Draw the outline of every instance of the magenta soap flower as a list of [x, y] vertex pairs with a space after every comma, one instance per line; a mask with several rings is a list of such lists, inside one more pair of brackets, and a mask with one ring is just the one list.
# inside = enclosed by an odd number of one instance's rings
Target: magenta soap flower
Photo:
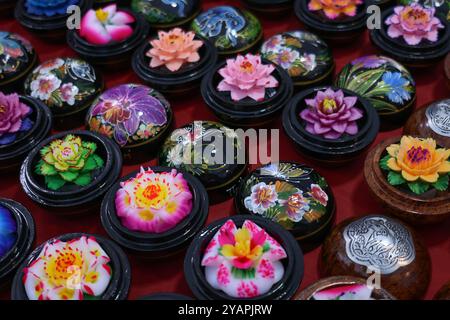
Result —
[[278, 85], [278, 81], [271, 75], [275, 68], [273, 65], [268, 65], [262, 64], [260, 55], [256, 55], [248, 54], [244, 56], [239, 55], [234, 59], [228, 59], [225, 67], [219, 70], [219, 74], [223, 77], [217, 88], [220, 91], [230, 91], [232, 100], [239, 101], [247, 97], [249, 97], [256, 101], [264, 100], [266, 88], [276, 88]]
[[131, 230], [153, 233], [161, 233], [169, 230], [176, 226], [188, 216], [192, 209], [192, 195], [187, 182], [181, 173], [179, 173], [174, 169], [170, 172], [155, 173], [150, 169], [144, 170], [142, 167], [140, 173], [135, 177], [121, 183], [121, 188], [117, 191], [115, 201], [117, 213], [125, 227]]
[[28, 117], [32, 111], [30, 107], [20, 102], [18, 94], [14, 94], [6, 95], [0, 91], [0, 145], [3, 145], [11, 143], [16, 139], [17, 133], [26, 131], [30, 130], [32, 126], [32, 121]]
[[88, 41], [89, 43], [99, 45], [104, 45], [114, 41], [121, 41], [131, 36], [133, 29], [130, 25], [135, 22], [135, 18], [127, 12], [118, 10], [116, 4], [112, 4], [96, 10], [92, 9], [85, 14], [81, 22], [80, 35]]
[[385, 22], [389, 26], [388, 31], [388, 35], [392, 38], [396, 38], [403, 37], [407, 44], [412, 45], [417, 45], [424, 39], [434, 42], [438, 41], [438, 33], [439, 29], [444, 27], [440, 21], [435, 15], [435, 8], [425, 8], [418, 3], [414, 3], [407, 6], [397, 6], [394, 10], [394, 14], [388, 17]]
[[307, 122], [306, 129], [309, 133], [322, 136], [327, 139], [336, 139], [340, 137], [345, 133], [351, 135], [355, 135], [358, 131], [357, 120], [363, 117], [363, 112], [355, 106], [358, 97], [352, 96], [345, 97], [342, 90], [334, 91], [330, 88], [323, 91], [318, 91], [314, 99], [304, 99], [308, 107], [299, 114], [301, 118]]

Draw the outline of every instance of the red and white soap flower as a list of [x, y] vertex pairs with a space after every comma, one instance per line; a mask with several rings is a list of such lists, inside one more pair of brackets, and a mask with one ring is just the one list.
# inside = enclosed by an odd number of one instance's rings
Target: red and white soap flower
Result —
[[231, 297], [238, 298], [250, 298], [260, 296], [268, 292], [274, 284], [281, 280], [285, 272], [283, 264], [279, 261], [287, 257], [286, 252], [281, 245], [264, 230], [253, 222], [249, 220], [245, 220], [241, 228], [237, 228], [233, 220], [229, 219], [218, 231], [208, 245], [200, 264], [205, 267], [205, 276], [207, 281], [213, 288], [221, 290]]
[[133, 31], [131, 24], [135, 22], [135, 18], [127, 12], [122, 10], [118, 10], [116, 4], [112, 4], [98, 10], [91, 9], [83, 16], [80, 28], [80, 36], [86, 39], [89, 43], [97, 45], [104, 45], [114, 41], [118, 42], [126, 39], [132, 35]]

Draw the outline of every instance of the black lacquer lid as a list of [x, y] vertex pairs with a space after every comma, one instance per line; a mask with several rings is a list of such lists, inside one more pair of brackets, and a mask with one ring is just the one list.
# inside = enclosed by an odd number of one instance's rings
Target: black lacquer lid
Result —
[[[235, 203], [238, 212], [261, 216], [278, 223], [293, 234], [304, 250], [309, 247], [319, 244], [327, 234], [333, 222], [336, 207], [333, 193], [325, 178], [312, 168], [292, 162], [279, 162], [265, 165], [255, 170], [242, 180], [236, 190]], [[269, 195], [268, 199], [264, 198]]]

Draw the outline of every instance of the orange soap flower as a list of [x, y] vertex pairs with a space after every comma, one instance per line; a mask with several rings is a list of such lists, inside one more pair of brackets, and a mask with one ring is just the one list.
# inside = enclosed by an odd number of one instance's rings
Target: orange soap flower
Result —
[[387, 151], [391, 157], [387, 162], [387, 166], [392, 170], [401, 173], [402, 177], [408, 182], [412, 182], [419, 179], [429, 183], [435, 183], [439, 178], [439, 174], [446, 174], [450, 172], [450, 163], [448, 159], [450, 155], [450, 150], [443, 148], [437, 148], [435, 139], [428, 138], [426, 139], [403, 136], [399, 144], [393, 144], [386, 148]]
[[178, 27], [167, 32], [160, 31], [158, 34], [158, 39], [150, 41], [152, 48], [148, 51], [146, 55], [151, 58], [150, 67], [155, 68], [164, 65], [172, 72], [179, 70], [183, 64], [196, 62], [200, 60], [200, 56], [198, 52], [199, 48], [203, 45], [203, 42], [199, 40], [194, 40], [195, 34], [192, 32], [185, 32]]
[[363, 4], [363, 0], [311, 0], [308, 6], [309, 10], [314, 11], [322, 10], [329, 19], [335, 19], [341, 15], [351, 16], [355, 16], [357, 11], [357, 5]]

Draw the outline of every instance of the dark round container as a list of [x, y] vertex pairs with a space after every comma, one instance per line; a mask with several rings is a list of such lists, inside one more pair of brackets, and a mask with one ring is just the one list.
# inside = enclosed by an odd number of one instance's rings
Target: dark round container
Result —
[[427, 40], [422, 40], [418, 45], [409, 45], [402, 37], [392, 38], [388, 35], [387, 31], [389, 26], [385, 23], [386, 19], [394, 13], [394, 6], [383, 11], [381, 17], [382, 24], [381, 29], [374, 29], [370, 31], [370, 36], [372, 43], [388, 55], [408, 66], [413, 67], [428, 67], [436, 64], [450, 51], [450, 22], [440, 13], [436, 14], [436, 19], [437, 17], [445, 28], [438, 30], [438, 40], [435, 42], [431, 42]]
[[176, 0], [170, 1], [154, 0], [150, 1], [146, 0], [131, 0], [131, 9], [135, 12], [142, 14], [144, 16], [151, 28], [156, 29], [164, 29], [186, 25], [197, 16], [201, 9], [200, 0]]
[[151, 88], [142, 85], [132, 84], [124, 84], [111, 88], [102, 93], [93, 103], [87, 114], [86, 121], [86, 126], [89, 130], [103, 135], [109, 138], [120, 146], [123, 156], [125, 162], [130, 164], [141, 163], [146, 161], [155, 156], [160, 145], [169, 132], [172, 123], [173, 113], [169, 103], [162, 94]]
[[207, 281], [204, 274], [204, 269], [201, 265], [201, 260], [206, 247], [214, 236], [220, 229], [227, 220], [232, 220], [239, 229], [246, 219], [255, 223], [263, 229], [272, 237], [277, 240], [287, 253], [287, 258], [282, 260], [284, 267], [284, 274], [282, 279], [277, 283], [273, 285], [270, 291], [263, 295], [258, 296], [254, 298], [247, 298], [239, 300], [285, 300], [291, 298], [300, 285], [303, 275], [303, 254], [295, 239], [285, 230], [277, 224], [266, 219], [259, 217], [243, 215], [238, 215], [217, 220], [205, 228], [195, 237], [188, 250], [184, 262], [184, 273], [188, 284], [195, 297], [201, 300], [236, 300], [224, 292], [214, 289]]
[[131, 36], [124, 40], [118, 42], [114, 41], [105, 45], [92, 44], [79, 35], [79, 30], [70, 30], [67, 34], [67, 44], [79, 55], [91, 63], [106, 68], [125, 68], [129, 67], [130, 60], [133, 53], [142, 43], [147, 38], [149, 31], [149, 27], [143, 16], [127, 9], [122, 8], [118, 8], [118, 10], [127, 12], [135, 17], [135, 21], [133, 25], [134, 30]]
[[[109, 139], [93, 132], [85, 131], [67, 131], [52, 136], [38, 144], [29, 154], [23, 163], [20, 172], [20, 180], [23, 190], [32, 200], [55, 214], [64, 215], [88, 213], [93, 213], [100, 203], [102, 197], [113, 183], [119, 178], [122, 167], [122, 159], [119, 147]], [[92, 171], [92, 182], [84, 188], [71, 183], [64, 186], [59, 190], [55, 191], [48, 188], [44, 181], [44, 177], [35, 173], [35, 168], [40, 158], [40, 150], [56, 139], [62, 139], [69, 134], [81, 137], [83, 141], [89, 141], [97, 144], [97, 148], [96, 153], [104, 160], [104, 164], [103, 168]]]
[[430, 258], [426, 247], [412, 229], [398, 220], [382, 215], [366, 215], [366, 216], [347, 219], [343, 221], [335, 227], [325, 241], [321, 253], [319, 264], [320, 273], [323, 277], [344, 275], [365, 278], [372, 276], [377, 271], [382, 287], [398, 299], [420, 299], [425, 293], [430, 280], [431, 264]]
[[0, 0], [0, 17], [3, 18], [7, 18], [12, 17], [12, 13], [13, 13], [16, 2], [15, 0]]
[[[133, 253], [144, 257], [157, 258], [163, 258], [179, 252], [187, 246], [204, 225], [208, 215], [208, 196], [205, 189], [198, 179], [187, 173], [183, 173], [183, 177], [188, 183], [193, 197], [192, 201], [193, 205], [192, 209], [189, 215], [177, 225], [171, 229], [162, 233], [149, 233], [131, 230], [123, 226], [116, 212], [115, 199], [116, 193], [120, 186], [120, 182], [128, 180], [136, 176], [140, 171], [136, 171], [122, 178], [112, 186], [104, 198], [101, 208], [101, 220], [103, 226], [111, 238], [119, 244]], [[163, 167], [149, 167], [155, 172], [170, 172], [173, 168]]]
[[144, 296], [137, 298], [137, 300], [185, 300], [195, 300], [192, 298], [181, 294], [173, 293], [168, 293], [162, 292], [164, 293], [156, 293]]
[[99, 298], [99, 300], [126, 300], [130, 286], [131, 280], [131, 269], [127, 257], [120, 247], [110, 240], [97, 235], [95, 235], [84, 233], [69, 233], [51, 239], [42, 244], [33, 251], [20, 266], [14, 277], [12, 286], [11, 297], [12, 300], [29, 300], [23, 284], [23, 279], [24, 269], [28, 267], [34, 260], [38, 258], [46, 243], [52, 243], [56, 241], [62, 241], [66, 242], [75, 239], [82, 237], [80, 236], [92, 237], [97, 241], [100, 246], [110, 258], [110, 265], [113, 272], [108, 286], [103, 294]]
[[366, 19], [367, 1], [363, 1], [363, 4], [358, 5], [356, 15], [352, 17], [350, 16], [338, 17], [334, 20], [327, 17], [322, 10], [316, 11], [312, 11], [308, 9], [308, 5], [309, 1], [301, 0], [296, 0], [294, 4], [294, 11], [300, 21], [309, 29], [322, 38], [329, 40], [335, 40], [340, 42], [344, 41], [349, 42], [354, 41], [356, 37], [362, 34], [366, 27]]
[[218, 84], [224, 78], [217, 72], [227, 65], [226, 61], [221, 62], [216, 66], [203, 78], [201, 86], [201, 91], [203, 99], [216, 116], [220, 119], [221, 122], [233, 127], [251, 126], [251, 127], [264, 125], [276, 119], [281, 110], [288, 102], [292, 96], [293, 92], [293, 86], [292, 81], [288, 74], [280, 67], [267, 60], [262, 59], [262, 64], [267, 65], [273, 65], [275, 68], [271, 75], [278, 81], [278, 87], [274, 88], [266, 88], [265, 97], [263, 101], [256, 101], [249, 97], [243, 99], [239, 101], [233, 101], [229, 92], [222, 92], [217, 89]]
[[0, 70], [3, 70], [0, 74], [0, 91], [4, 93], [23, 92], [23, 84], [27, 76], [36, 65], [38, 62], [38, 55], [28, 40], [17, 34], [5, 31], [0, 31], [0, 45], [3, 49], [0, 53]]
[[131, 0], [94, 0], [94, 8], [104, 7], [106, 5], [116, 3], [118, 6], [123, 7], [128, 7], [130, 4]]
[[[24, 88], [26, 94], [41, 101], [49, 107], [53, 115], [53, 123], [55, 128], [59, 130], [64, 130], [77, 128], [83, 124], [87, 110], [93, 101], [100, 93], [103, 90], [104, 84], [102, 76], [88, 63], [83, 60], [72, 58], [55, 58], [42, 63], [30, 73], [25, 81]], [[53, 86], [51, 92], [44, 93], [40, 91], [41, 85]]]
[[19, 134], [14, 142], [4, 145], [0, 145], [0, 172], [5, 173], [9, 173], [16, 172], [16, 170], [21, 164], [23, 160], [33, 148], [49, 135], [52, 127], [52, 114], [48, 107], [38, 100], [28, 96], [20, 96], [20, 101], [30, 107], [32, 111], [30, 118], [33, 122], [33, 126], [29, 131], [20, 133]]
[[23, 206], [18, 202], [8, 199], [0, 198], [0, 205], [8, 210], [15, 220], [17, 229], [16, 230], [16, 234], [17, 238], [13, 246], [4, 256], [0, 257], [0, 288], [9, 283], [16, 269], [23, 261], [30, 252], [35, 238], [35, 225], [31, 213]]
[[414, 109], [416, 101], [416, 84], [410, 72], [402, 65], [396, 61], [388, 57], [379, 55], [370, 55], [357, 58], [343, 67], [337, 77], [335, 82], [336, 86], [353, 91], [367, 99], [376, 110], [380, 118], [380, 125], [382, 130], [390, 130], [402, 126]]
[[[255, 170], [242, 180], [236, 190], [235, 203], [238, 212], [242, 214], [250, 214], [254, 216], [260, 216], [278, 223], [291, 233], [298, 241], [304, 252], [312, 249], [321, 244], [331, 228], [334, 221], [336, 206], [334, 196], [331, 188], [323, 177], [312, 168], [292, 162], [282, 162], [265, 165]], [[253, 201], [253, 196], [258, 196], [259, 185], [264, 190], [277, 194], [268, 208], [261, 207]]]
[[[148, 41], [137, 49], [133, 56], [132, 63], [132, 67], [135, 73], [147, 84], [164, 93], [179, 94], [191, 92], [199, 86], [202, 78], [207, 74], [211, 73], [211, 70], [217, 61], [217, 49], [208, 41], [203, 41], [203, 45], [199, 50], [200, 59], [198, 62], [185, 64], [178, 70], [174, 72], [170, 71], [165, 65], [154, 68], [150, 67], [151, 58], [145, 55], [151, 49], [151, 45]], [[200, 40], [196, 36], [196, 40]]]
[[[342, 165], [352, 161], [365, 152], [377, 136], [379, 129], [379, 117], [369, 101], [350, 90], [330, 86], [328, 87], [316, 87], [301, 92], [292, 98], [289, 104], [283, 111], [283, 127], [286, 133], [294, 143], [298, 150], [305, 156], [324, 165]], [[305, 99], [312, 99], [318, 91], [322, 91], [328, 88], [335, 90], [342, 90], [345, 96], [356, 96], [358, 99], [354, 106], [363, 111], [363, 118], [356, 121], [360, 131], [354, 135], [343, 134], [339, 139], [327, 139], [323, 137], [309, 133], [306, 129], [306, 122], [300, 118], [300, 112], [306, 108]]]
[[241, 0], [250, 10], [272, 15], [275, 14], [279, 14], [284, 13], [291, 9], [293, 4], [293, 0]]
[[[15, 19], [24, 27], [38, 36], [48, 40], [55, 41], [53, 40], [61, 41], [63, 40], [68, 29], [67, 26], [68, 18], [69, 20], [74, 13], [66, 14], [59, 14], [51, 16], [41, 15], [36, 15], [28, 13], [25, 4], [26, 0], [17, 0], [17, 4], [15, 8]], [[80, 0], [77, 5], [80, 9], [81, 15], [83, 15], [87, 10], [91, 8], [93, 4], [93, 0]]]
[[218, 6], [209, 9], [201, 13], [195, 18], [191, 24], [191, 28], [201, 37], [212, 42], [217, 49], [219, 55], [232, 55], [253, 50], [263, 37], [262, 27], [258, 19], [250, 12], [231, 6]]
[[298, 30], [285, 32], [274, 35], [265, 41], [260, 50], [261, 56], [279, 65], [288, 72], [293, 82], [296, 89], [304, 89], [315, 85], [331, 83], [332, 76], [335, 65], [331, 50], [325, 41], [314, 34], [306, 31], [300, 31]]
[[[195, 121], [175, 130], [168, 136], [160, 149], [158, 159], [159, 166], [174, 167], [178, 170], [192, 174], [200, 180], [205, 187], [209, 194], [211, 202], [215, 203], [233, 196], [233, 191], [242, 176], [246, 174], [247, 166], [247, 158], [244, 152], [245, 148], [242, 144], [239, 139], [234, 136], [226, 136], [234, 133], [234, 131], [216, 122], [208, 121]], [[222, 139], [223, 155], [223, 159], [218, 158], [214, 160], [218, 163], [212, 163], [212, 159], [208, 159], [212, 152], [222, 145], [214, 139]], [[227, 161], [227, 144], [233, 143], [233, 161]], [[189, 155], [193, 155], [190, 162], [185, 161], [182, 155]], [[201, 146], [202, 154], [200, 157], [196, 156], [198, 146]]]

